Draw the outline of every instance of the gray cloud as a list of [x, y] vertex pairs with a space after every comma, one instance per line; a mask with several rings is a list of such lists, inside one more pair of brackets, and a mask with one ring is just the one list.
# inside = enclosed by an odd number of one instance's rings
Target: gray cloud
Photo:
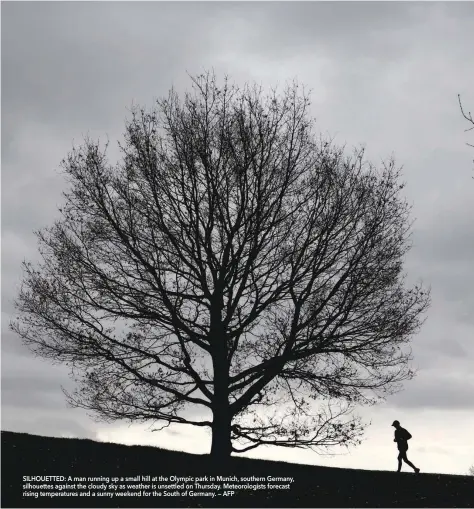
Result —
[[[60, 384], [70, 390], [73, 385], [68, 377], [68, 370], [66, 366], [59, 366], [43, 361], [39, 362], [30, 355], [24, 356], [25, 349], [20, 343], [18, 338], [15, 345], [13, 335], [9, 334], [8, 339], [2, 340], [2, 406], [7, 407], [31, 408], [36, 409], [45, 408], [66, 409], [65, 397], [60, 389]], [[11, 346], [4, 349], [5, 343]]]
[[263, 4], [256, 4], [249, 9], [256, 19], [251, 36], [246, 38], [247, 48], [252, 48], [265, 55], [276, 50], [283, 52], [283, 56], [293, 56], [295, 52], [326, 54], [340, 57], [344, 60], [355, 55], [358, 60], [375, 58], [376, 60], [401, 59], [409, 49], [409, 41], [398, 37], [396, 43], [391, 45], [391, 35], [402, 30], [409, 30], [420, 23], [426, 15], [426, 9], [420, 10], [408, 4], [402, 6], [387, 2], [372, 4], [362, 2], [326, 3], [302, 3], [295, 9], [289, 9], [286, 3], [274, 4], [269, 8]]
[[[3, 87], [5, 109], [3, 114], [7, 124], [20, 122], [20, 118], [43, 121], [47, 119], [57, 130], [79, 126], [104, 132], [124, 117], [126, 107], [134, 97], [143, 97], [143, 92], [159, 86], [161, 69], [166, 69], [166, 76], [170, 77], [179, 69], [182, 73], [182, 56], [185, 51], [189, 57], [209, 50], [208, 27], [211, 19], [209, 7], [191, 3], [184, 8], [167, 3], [161, 4], [145, 3], [135, 4], [119, 3], [112, 7], [100, 2], [87, 4], [78, 2], [56, 5], [45, 2], [26, 2], [22, 4], [5, 4], [4, 9], [2, 36], [4, 78]], [[193, 20], [201, 13], [200, 21], [197, 25]]]
[[431, 446], [429, 447], [415, 447], [414, 450], [418, 452], [425, 453], [432, 453], [444, 455], [449, 456], [452, 452], [447, 448], [435, 446]]
[[93, 428], [94, 424], [85, 415], [81, 415], [82, 419], [75, 413], [67, 418], [63, 416], [64, 412], [56, 411], [50, 408], [43, 410], [35, 410], [33, 414], [30, 409], [18, 410], [14, 412], [2, 412], [2, 429], [44, 436], [88, 438], [93, 440], [97, 438], [96, 432]]
[[424, 372], [419, 375], [416, 382], [416, 389], [408, 384], [406, 390], [392, 397], [390, 401], [393, 406], [407, 409], [414, 408], [421, 410], [429, 408], [458, 409], [460, 410], [465, 409], [474, 410], [474, 399], [472, 395], [474, 392], [474, 379], [464, 377], [452, 372], [444, 373], [439, 369], [433, 372]]

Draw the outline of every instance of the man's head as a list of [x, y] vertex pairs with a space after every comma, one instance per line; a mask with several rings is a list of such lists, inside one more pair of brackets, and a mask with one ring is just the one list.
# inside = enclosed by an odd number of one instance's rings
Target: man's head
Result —
[[392, 424], [392, 426], [396, 427], [394, 428], [399, 428], [400, 426], [400, 422], [397, 420], [395, 420]]

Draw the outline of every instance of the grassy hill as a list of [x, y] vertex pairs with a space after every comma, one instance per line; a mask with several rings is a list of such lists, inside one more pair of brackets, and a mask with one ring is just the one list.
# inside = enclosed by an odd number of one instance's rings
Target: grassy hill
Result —
[[[82, 439], [56, 438], [2, 431], [1, 507], [8, 507], [474, 507], [474, 476], [403, 473], [333, 468], [240, 458], [232, 458], [227, 466], [213, 464], [208, 456], [176, 452], [149, 446], [129, 446]], [[131, 477], [139, 475], [163, 476], [195, 476], [212, 475], [219, 476], [294, 477], [291, 489], [238, 491], [232, 496], [225, 496], [222, 491], [216, 497], [144, 496], [138, 497], [114, 496], [110, 498], [89, 496], [73, 497], [23, 497], [23, 476], [70, 476], [75, 477]]]

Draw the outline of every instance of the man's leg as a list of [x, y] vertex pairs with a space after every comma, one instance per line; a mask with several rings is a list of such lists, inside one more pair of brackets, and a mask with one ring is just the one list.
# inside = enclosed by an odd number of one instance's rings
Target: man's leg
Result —
[[402, 462], [403, 452], [401, 451], [399, 451], [398, 460], [398, 468], [397, 472], [400, 472], [402, 467]]
[[413, 468], [414, 471], [418, 473], [419, 471], [419, 469], [413, 465], [414, 464], [410, 462], [407, 457], [407, 453], [405, 450], [402, 456], [403, 461]]

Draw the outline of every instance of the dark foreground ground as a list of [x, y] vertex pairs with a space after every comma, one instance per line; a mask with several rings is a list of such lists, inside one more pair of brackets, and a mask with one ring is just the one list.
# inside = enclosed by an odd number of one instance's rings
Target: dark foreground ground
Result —
[[[1, 507], [8, 507], [371, 507], [474, 507], [474, 478], [470, 476], [404, 473], [342, 469], [238, 458], [232, 458], [228, 467], [212, 464], [207, 455], [195, 455], [142, 446], [129, 446], [96, 442], [89, 440], [46, 437], [3, 431], [1, 454]], [[223, 490], [215, 498], [205, 497], [124, 497], [120, 498], [88, 497], [23, 497], [23, 476], [42, 476], [47, 475], [80, 477], [105, 476], [191, 476], [216, 475], [295, 477], [290, 490], [263, 490], [238, 492], [231, 496]]]

